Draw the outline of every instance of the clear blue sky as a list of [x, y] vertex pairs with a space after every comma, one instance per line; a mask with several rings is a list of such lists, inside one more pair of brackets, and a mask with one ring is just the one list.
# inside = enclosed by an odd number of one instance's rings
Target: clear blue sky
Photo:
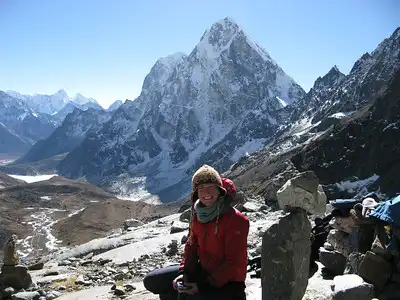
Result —
[[229, 16], [239, 23], [251, 39], [263, 46], [285, 71], [291, 76], [306, 90], [310, 88], [317, 77], [323, 75], [335, 64], [346, 74], [354, 63], [364, 52], [371, 51], [400, 25], [400, 1], [396, 0], [302, 0], [256, 0], [252, 1], [230, 0], [108, 0], [0, 0], [0, 90], [14, 90], [24, 93], [54, 93], [63, 87], [71, 96], [77, 93], [96, 98], [104, 107], [117, 99], [133, 99], [139, 95], [144, 78], [158, 58], [177, 52], [189, 53], [197, 43], [205, 30], [218, 20]]

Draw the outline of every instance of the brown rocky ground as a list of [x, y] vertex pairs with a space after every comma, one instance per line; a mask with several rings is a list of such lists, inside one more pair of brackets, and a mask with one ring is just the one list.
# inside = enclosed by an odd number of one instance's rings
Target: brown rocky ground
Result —
[[[121, 200], [97, 187], [88, 183], [70, 180], [59, 176], [51, 178], [50, 180], [27, 184], [1, 173], [0, 180], [7, 183], [6, 187], [0, 190], [0, 248], [2, 249], [7, 238], [12, 234], [17, 234], [22, 244], [25, 244], [23, 248], [28, 253], [32, 248], [36, 250], [29, 253], [37, 255], [46, 253], [49, 247], [80, 244], [105, 235], [111, 231], [122, 227], [125, 220], [132, 218], [145, 222], [149, 220], [167, 215], [179, 209], [177, 205], [158, 206], [137, 202]], [[47, 247], [45, 245], [50, 242]]]

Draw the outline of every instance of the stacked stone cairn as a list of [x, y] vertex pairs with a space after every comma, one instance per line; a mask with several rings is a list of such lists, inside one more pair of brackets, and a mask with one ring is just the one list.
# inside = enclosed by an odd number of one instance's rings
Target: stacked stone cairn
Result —
[[282, 214], [262, 229], [262, 257], [261, 268], [262, 300], [302, 300], [307, 287], [310, 267], [311, 245], [311, 224], [307, 214], [323, 215], [325, 212], [327, 199], [318, 179], [313, 172], [308, 171], [299, 174], [295, 177], [287, 181], [277, 192], [277, 197], [279, 206], [282, 210]]
[[[14, 299], [18, 295], [32, 296], [33, 295], [39, 297], [38, 292], [26, 292], [25, 290], [30, 288], [32, 284], [32, 280], [27, 267], [19, 264], [20, 262], [19, 256], [16, 250], [17, 239], [18, 240], [16, 235], [12, 235], [5, 245], [4, 252], [3, 267], [2, 265], [0, 276], [0, 299], [9, 299], [12, 295]], [[17, 290], [19, 293], [16, 294]]]

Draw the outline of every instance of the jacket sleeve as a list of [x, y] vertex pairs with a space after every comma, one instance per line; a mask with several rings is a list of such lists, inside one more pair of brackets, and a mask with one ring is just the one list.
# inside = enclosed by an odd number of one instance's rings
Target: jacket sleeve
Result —
[[184, 254], [181, 262], [179, 268], [179, 274], [184, 274], [190, 278], [195, 272], [198, 260], [197, 250], [198, 246], [198, 241], [196, 231], [196, 220], [193, 220], [193, 227], [189, 237], [188, 238], [185, 244]]
[[230, 281], [230, 275], [234, 275], [238, 272], [243, 272], [242, 269], [247, 267], [246, 263], [247, 251], [247, 240], [250, 226], [248, 218], [243, 218], [229, 224], [229, 228], [226, 228], [226, 234], [224, 239], [225, 249], [225, 259], [217, 269], [206, 278], [197, 283], [200, 291], [209, 289], [211, 286], [220, 287]]

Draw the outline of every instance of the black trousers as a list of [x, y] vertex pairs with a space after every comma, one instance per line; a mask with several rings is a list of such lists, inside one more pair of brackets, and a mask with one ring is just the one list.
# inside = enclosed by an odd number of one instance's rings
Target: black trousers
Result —
[[214, 288], [204, 293], [200, 293], [191, 296], [179, 293], [173, 289], [172, 281], [178, 276], [178, 272], [179, 264], [174, 266], [169, 266], [161, 269], [157, 269], [147, 274], [143, 281], [145, 288], [149, 291], [160, 296], [161, 300], [227, 300], [246, 300], [245, 287], [245, 282], [230, 282], [219, 288]]

